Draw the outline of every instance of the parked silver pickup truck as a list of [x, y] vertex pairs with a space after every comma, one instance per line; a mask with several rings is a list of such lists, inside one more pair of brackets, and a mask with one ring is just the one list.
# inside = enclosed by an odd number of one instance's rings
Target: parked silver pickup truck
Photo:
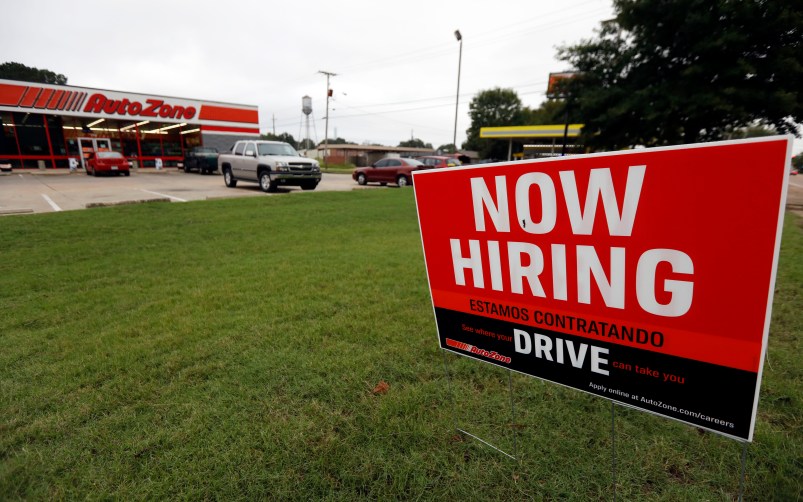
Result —
[[220, 154], [218, 158], [218, 167], [222, 171], [226, 187], [236, 187], [238, 181], [258, 182], [263, 191], [268, 192], [275, 191], [278, 186], [298, 186], [305, 190], [314, 190], [322, 178], [319, 163], [315, 160], [300, 156], [292, 146], [283, 142], [256, 140], [238, 140], [229, 153]]

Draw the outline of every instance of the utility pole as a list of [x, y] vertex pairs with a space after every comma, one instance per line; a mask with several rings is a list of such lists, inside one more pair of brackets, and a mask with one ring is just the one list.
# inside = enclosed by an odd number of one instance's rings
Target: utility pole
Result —
[[326, 75], [326, 86], [327, 90], [326, 97], [326, 105], [325, 138], [324, 161], [324, 168], [328, 167], [327, 161], [328, 147], [328, 134], [329, 112], [329, 99], [332, 95], [332, 91], [329, 85], [330, 77], [336, 76], [337, 74], [331, 72], [323, 71], [319, 71], [317, 72]]
[[275, 118], [275, 114], [272, 115], [273, 129], [273, 135], [276, 136]]

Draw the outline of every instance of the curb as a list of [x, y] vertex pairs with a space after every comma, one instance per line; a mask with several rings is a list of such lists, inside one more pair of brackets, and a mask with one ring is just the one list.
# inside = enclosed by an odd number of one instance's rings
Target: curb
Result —
[[33, 209], [6, 209], [4, 210], [0, 210], [0, 215], [8, 215], [21, 214], [34, 213]]
[[156, 202], [170, 202], [170, 199], [166, 198], [155, 198], [151, 199], [145, 199], [124, 201], [106, 202], [94, 202], [86, 204], [84, 208], [111, 207], [113, 206], [128, 205]]
[[[83, 175], [85, 174], [85, 170], [81, 169], [71, 172], [65, 168], [60, 168], [54, 169], [50, 168], [45, 170], [35, 169], [18, 169], [12, 172], [6, 172], [0, 173], [0, 175], [21, 174], [43, 176], [62, 176], [78, 174]], [[158, 170], [153, 169], [155, 168], [141, 168], [133, 169], [129, 169], [132, 174], [155, 174], [162, 175], [183, 174], [183, 171], [173, 168]]]

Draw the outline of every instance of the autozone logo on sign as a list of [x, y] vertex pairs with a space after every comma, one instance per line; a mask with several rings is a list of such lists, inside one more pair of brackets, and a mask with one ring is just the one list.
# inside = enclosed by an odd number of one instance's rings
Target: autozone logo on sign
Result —
[[0, 111], [40, 112], [76, 116], [113, 118], [138, 120], [144, 118], [157, 121], [191, 122], [202, 125], [204, 131], [216, 134], [258, 135], [259, 116], [257, 106], [205, 102], [189, 99], [64, 86], [29, 85], [23, 82], [0, 79]]
[[101, 113], [136, 116], [143, 117], [179, 119], [193, 119], [197, 111], [195, 107], [191, 106], [171, 105], [160, 99], [146, 99], [144, 104], [137, 101], [131, 101], [127, 98], [119, 99], [110, 99], [101, 93], [94, 93], [88, 100], [83, 110], [86, 113]]
[[786, 194], [792, 137], [768, 138], [558, 158], [486, 166], [416, 171], [413, 182], [428, 278], [440, 344], [443, 349], [600, 396], [739, 439], [752, 440], [767, 339]]

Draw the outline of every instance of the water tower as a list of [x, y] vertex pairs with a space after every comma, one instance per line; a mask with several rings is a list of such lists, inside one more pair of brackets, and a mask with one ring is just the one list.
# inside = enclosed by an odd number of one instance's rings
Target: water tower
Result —
[[302, 111], [306, 117], [306, 137], [305, 146], [309, 146], [310, 134], [310, 127], [309, 118], [312, 111], [312, 100], [310, 96], [303, 96], [302, 99]]

